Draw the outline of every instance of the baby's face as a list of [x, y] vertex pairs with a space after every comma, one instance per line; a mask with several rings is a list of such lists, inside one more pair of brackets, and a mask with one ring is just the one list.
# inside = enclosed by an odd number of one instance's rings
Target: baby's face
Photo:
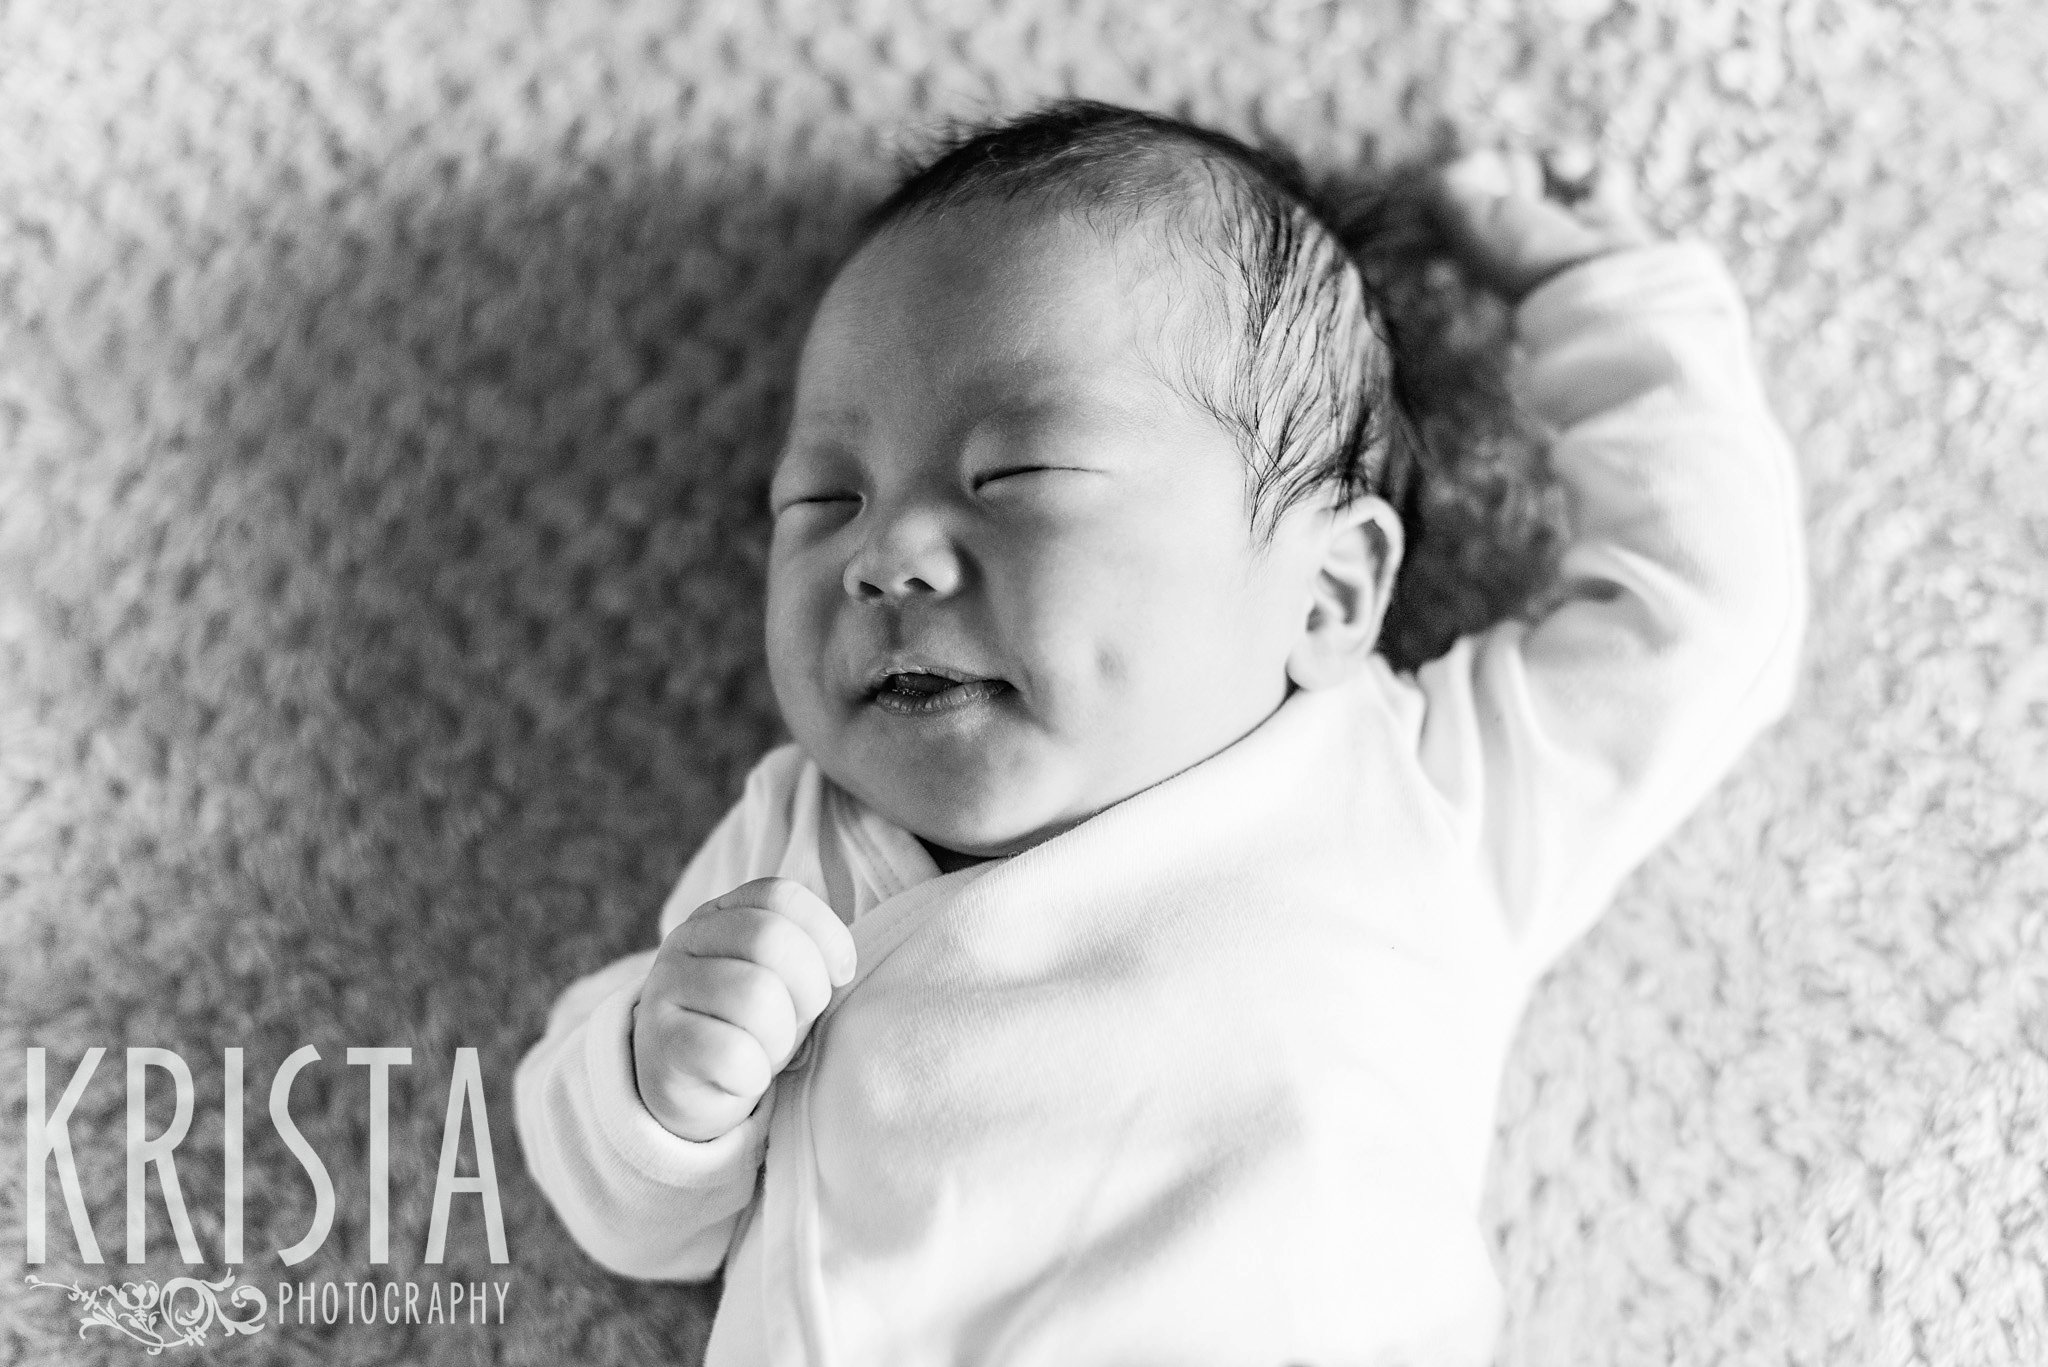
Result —
[[1289, 512], [1269, 546], [1254, 545], [1244, 463], [1229, 432], [1154, 374], [1153, 358], [1173, 355], [1174, 293], [1203, 286], [1063, 216], [968, 213], [893, 225], [863, 249], [833, 283], [812, 325], [800, 365], [790, 435], [774, 479], [767, 632], [772, 683], [794, 737], [833, 780], [929, 843], [981, 857], [1018, 852], [1218, 752], [1259, 724], [1285, 696], [1289, 648], [1301, 637], [1317, 560], [1310, 508]]

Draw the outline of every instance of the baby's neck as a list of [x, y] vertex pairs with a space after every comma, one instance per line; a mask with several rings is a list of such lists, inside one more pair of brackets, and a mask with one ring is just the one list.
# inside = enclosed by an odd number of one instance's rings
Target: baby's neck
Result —
[[992, 856], [980, 856], [958, 852], [929, 842], [919, 837], [919, 843], [931, 857], [942, 873], [949, 873], [991, 860]]

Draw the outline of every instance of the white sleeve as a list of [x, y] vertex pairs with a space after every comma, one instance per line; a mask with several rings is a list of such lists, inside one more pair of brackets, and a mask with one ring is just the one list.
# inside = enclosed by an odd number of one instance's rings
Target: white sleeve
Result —
[[1745, 307], [1719, 259], [1700, 243], [1671, 243], [1619, 253], [1573, 267], [1531, 294], [1516, 311], [1520, 398], [1557, 431], [1551, 461], [1567, 492], [1571, 537], [1546, 611], [1465, 639], [1416, 674], [1425, 702], [1420, 758], [1477, 848], [1529, 969], [1539, 972], [1595, 920], [1622, 878], [1675, 828], [1791, 699], [1807, 607], [1797, 477], [1790, 446], [1770, 414], [1751, 357]]
[[[656, 1120], [639, 1099], [632, 1052], [633, 1008], [656, 953], [630, 955], [568, 986], [552, 1008], [546, 1032], [521, 1061], [515, 1080], [516, 1122], [529, 1171], [571, 1234], [594, 1260], [616, 1273], [637, 1278], [686, 1281], [707, 1279], [719, 1269], [742, 1216], [755, 1195], [775, 1093], [772, 1087], [749, 1118], [715, 1141], [695, 1142], [674, 1135]], [[664, 934], [698, 905], [750, 879], [773, 873], [787, 842], [789, 797], [797, 767], [795, 752], [786, 747], [765, 758], [749, 778], [742, 800], [727, 814], [685, 871], [663, 914]]]

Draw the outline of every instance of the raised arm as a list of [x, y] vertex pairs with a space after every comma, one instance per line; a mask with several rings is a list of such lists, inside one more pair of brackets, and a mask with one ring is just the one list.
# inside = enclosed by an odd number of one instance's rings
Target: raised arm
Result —
[[1718, 258], [1700, 243], [1650, 243], [1616, 197], [1571, 215], [1504, 178], [1452, 190], [1471, 254], [1510, 299], [1525, 360], [1517, 379], [1518, 395], [1557, 431], [1551, 461], [1568, 494], [1571, 539], [1544, 614], [1467, 639], [1417, 674], [1426, 700], [1423, 763], [1459, 811], [1491, 872], [1510, 926], [1533, 969], [1546, 964], [1595, 919], [1622, 877], [1684, 818], [1790, 699], [1806, 607], [1796, 471], [1788, 444], [1768, 411], [1751, 355], [1745, 306]]

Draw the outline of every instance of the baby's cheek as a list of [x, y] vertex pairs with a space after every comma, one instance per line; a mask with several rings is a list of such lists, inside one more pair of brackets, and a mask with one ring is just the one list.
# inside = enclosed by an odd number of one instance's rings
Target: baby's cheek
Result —
[[829, 602], [821, 601], [821, 595], [801, 582], [771, 582], [766, 615], [766, 646], [770, 683], [786, 715], [813, 710], [817, 705], [830, 646], [832, 619]]
[[802, 626], [802, 617], [796, 604], [785, 594], [771, 590], [766, 606], [765, 645], [771, 681], [779, 695], [798, 681], [805, 658], [810, 652]]

